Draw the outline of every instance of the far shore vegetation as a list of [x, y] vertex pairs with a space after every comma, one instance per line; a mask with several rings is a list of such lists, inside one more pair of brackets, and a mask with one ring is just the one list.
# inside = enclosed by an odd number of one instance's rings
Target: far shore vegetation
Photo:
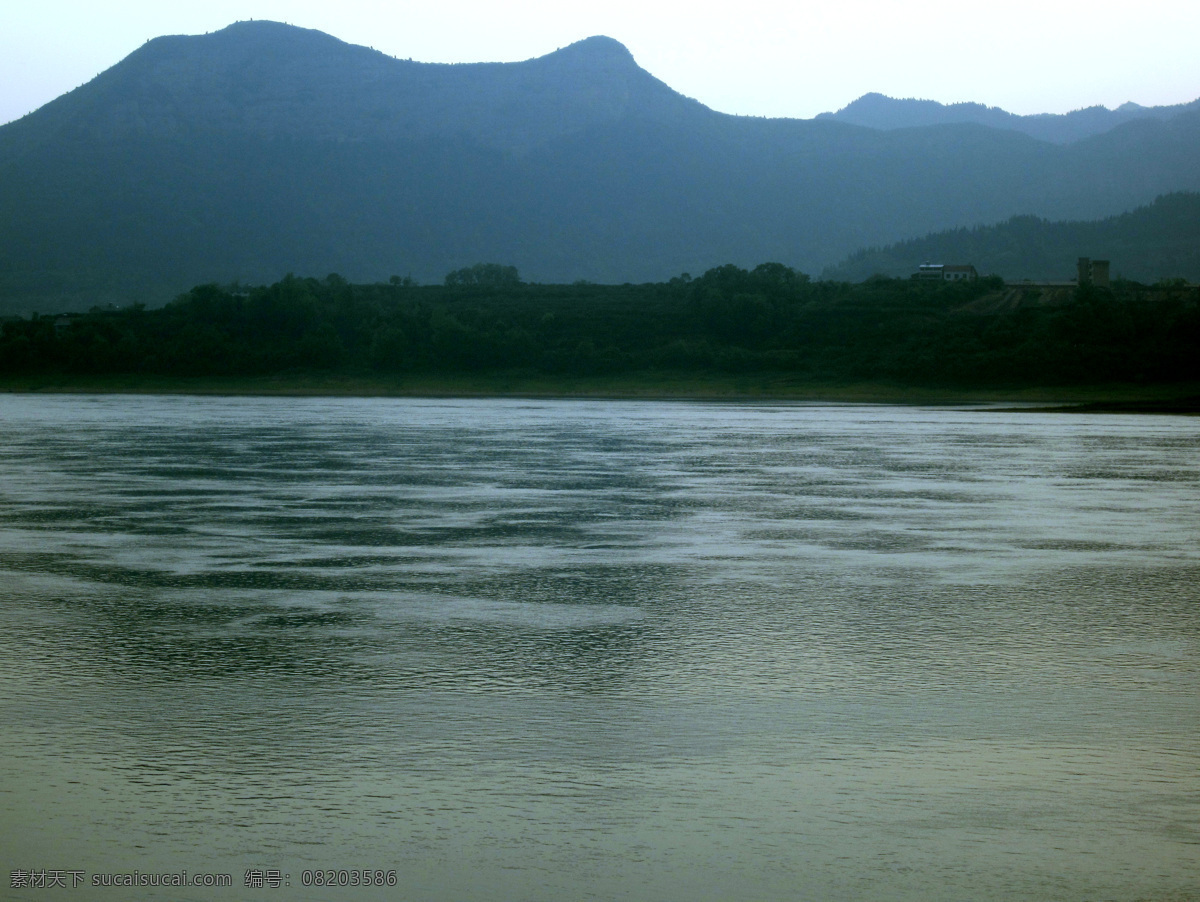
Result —
[[271, 286], [201, 285], [162, 308], [95, 309], [85, 314], [8, 318], [0, 329], [0, 389], [11, 391], [151, 392], [320, 395], [543, 396], [841, 401], [845, 402], [1089, 404], [1097, 408], [1195, 411], [1200, 393], [1200, 297], [1195, 287], [1118, 282], [1107, 288], [1014, 289], [995, 278], [935, 284], [875, 277], [862, 284], [814, 280], [781, 264], [767, 263], [748, 271], [731, 265], [661, 283], [633, 285], [523, 284], [514, 268], [487, 263], [450, 273], [443, 286], [421, 286], [397, 277], [385, 283], [352, 284], [334, 274], [320, 279], [289, 276]]

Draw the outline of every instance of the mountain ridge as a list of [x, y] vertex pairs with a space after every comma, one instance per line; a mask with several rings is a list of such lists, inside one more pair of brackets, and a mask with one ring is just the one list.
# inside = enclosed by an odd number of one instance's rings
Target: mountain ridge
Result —
[[999, 129], [1017, 131], [1038, 139], [1057, 144], [1065, 144], [1104, 133], [1125, 123], [1142, 119], [1169, 119], [1181, 113], [1200, 109], [1200, 99], [1175, 105], [1147, 107], [1128, 101], [1113, 110], [1097, 105], [1061, 114], [1044, 113], [1029, 115], [1013, 114], [998, 107], [969, 102], [946, 104], [931, 100], [911, 98], [897, 99], [872, 91], [837, 111], [818, 114], [817, 120], [833, 120], [881, 130], [972, 123]]
[[1033, 216], [1015, 216], [1001, 223], [940, 232], [878, 248], [864, 248], [823, 272], [825, 278], [843, 281], [861, 281], [873, 275], [896, 277], [910, 275], [922, 261], [973, 264], [981, 274], [996, 274], [1008, 280], [1066, 280], [1074, 277], [1074, 263], [1079, 256], [1110, 260], [1112, 276], [1149, 284], [1165, 279], [1183, 278], [1193, 282], [1200, 281], [1200, 193], [1181, 192], [1159, 196], [1150, 204], [1119, 215], [1091, 221], [1049, 221]]
[[[181, 135], [197, 131], [234, 131], [266, 137], [302, 137], [337, 141], [409, 139], [459, 130], [490, 146], [523, 153], [543, 140], [631, 113], [651, 116], [720, 115], [677, 93], [638, 66], [629, 50], [613, 38], [594, 36], [521, 63], [429, 63], [400, 60], [373, 49], [347, 43], [316, 30], [259, 20], [237, 23], [203, 36], [174, 35], [154, 38], [85, 85], [1, 129], [21, 130], [32, 117], [73, 118], [71, 136], [104, 139], [147, 133]], [[551, 99], [550, 84], [560, 99], [555, 109], [562, 128], [533, 132], [530, 107]], [[523, 93], [531, 103], [513, 103], [513, 93]], [[461, 98], [470, 96], [471, 104], [463, 110]]]
[[153, 40], [91, 82], [0, 130], [0, 309], [50, 309], [139, 300], [156, 305], [200, 282], [274, 282], [287, 273], [339, 273], [356, 282], [385, 280], [394, 273], [439, 282], [446, 272], [486, 260], [515, 265], [531, 281], [650, 282], [731, 262], [747, 268], [770, 259], [814, 273], [857, 249], [934, 231], [1028, 214], [1057, 220], [1111, 217], [1171, 191], [1200, 190], [1200, 110], [1161, 120], [1139, 120], [1064, 146], [972, 123], [881, 131], [837, 121], [732, 117], [685, 97], [642, 69], [619, 42], [597, 36], [522, 63], [428, 64], [402, 60], [316, 32], [273, 23], [245, 23], [205, 36], [171, 36]]

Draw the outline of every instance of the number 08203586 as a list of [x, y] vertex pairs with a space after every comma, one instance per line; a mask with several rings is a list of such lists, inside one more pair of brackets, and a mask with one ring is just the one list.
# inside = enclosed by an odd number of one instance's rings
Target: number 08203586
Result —
[[301, 881], [303, 886], [338, 886], [343, 887], [364, 886], [384, 886], [393, 887], [397, 885], [397, 872], [393, 870], [374, 870], [321, 869], [317, 870], [304, 870], [301, 875]]

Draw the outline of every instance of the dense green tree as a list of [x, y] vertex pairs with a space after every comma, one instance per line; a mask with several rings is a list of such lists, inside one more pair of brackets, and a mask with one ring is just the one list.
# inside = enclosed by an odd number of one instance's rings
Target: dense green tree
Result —
[[480, 263], [472, 266], [450, 272], [445, 277], [445, 286], [478, 286], [511, 287], [521, 284], [517, 268], [513, 266], [507, 266], [495, 263]]
[[1007, 287], [995, 278], [947, 284], [878, 277], [861, 284], [815, 281], [778, 263], [747, 270], [727, 264], [693, 279], [638, 285], [488, 285], [418, 286], [398, 280], [359, 286], [332, 275], [320, 280], [291, 276], [261, 287], [200, 285], [163, 308], [95, 309], [79, 316], [10, 318], [0, 325], [0, 371], [11, 375], [45, 373], [245, 376], [300, 371], [454, 374], [508, 372], [589, 375], [668, 369], [683, 373], [728, 372], [788, 373], [810, 379], [883, 379], [911, 383], [977, 385], [1200, 380], [1200, 298], [1195, 288], [1171, 282], [1149, 288], [1118, 281], [1113, 287], [1049, 290]]

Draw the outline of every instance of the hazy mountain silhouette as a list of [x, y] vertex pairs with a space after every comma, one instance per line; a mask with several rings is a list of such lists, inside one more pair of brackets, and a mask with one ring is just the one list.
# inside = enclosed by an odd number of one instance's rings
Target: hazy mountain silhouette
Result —
[[608, 37], [593, 37], [524, 64], [429, 64], [395, 59], [377, 51], [345, 43], [324, 33], [271, 22], [240, 22], [206, 36], [169, 36], [152, 40], [96, 79], [10, 127], [24, 136], [23, 149], [60, 137], [112, 141], [137, 137], [181, 137], [217, 131], [247, 137], [339, 141], [406, 141], [434, 136], [467, 136], [489, 147], [524, 151], [569, 133], [634, 114], [668, 122], [704, 110], [639, 69], [626, 48]]
[[859, 282], [873, 275], [904, 276], [913, 273], [921, 262], [970, 263], [982, 274], [997, 274], [1011, 280], [1067, 280], [1074, 277], [1076, 259], [1081, 256], [1110, 260], [1112, 275], [1148, 284], [1177, 277], [1200, 282], [1200, 193], [1177, 193], [1157, 198], [1152, 204], [1115, 217], [1085, 222], [1050, 222], [1031, 216], [1018, 216], [996, 225], [946, 231], [884, 247], [863, 249], [822, 274], [827, 278]]
[[877, 93], [868, 93], [836, 112], [819, 114], [816, 119], [828, 119], [883, 130], [950, 124], [972, 123], [999, 129], [1017, 131], [1038, 139], [1058, 144], [1064, 144], [1103, 133], [1125, 123], [1141, 119], [1169, 119], [1181, 113], [1200, 109], [1200, 100], [1178, 105], [1147, 107], [1128, 102], [1113, 110], [1098, 105], [1062, 114], [1015, 115], [1000, 108], [974, 103], [943, 104], [932, 100], [896, 99]]
[[640, 68], [621, 44], [599, 36], [523, 63], [442, 65], [399, 60], [316, 32], [268, 22], [245, 22], [206, 36], [156, 38], [96, 79], [0, 130], [0, 304], [10, 309], [69, 307], [139, 299], [155, 304], [201, 281], [273, 282], [288, 271], [370, 281], [396, 274], [440, 281], [445, 272], [485, 260], [515, 265], [528, 281], [656, 281], [730, 262], [746, 267], [771, 259], [814, 273], [858, 248], [1025, 213], [1057, 219], [1092, 219], [1123, 212], [1169, 191], [1200, 189], [1200, 112], [1135, 121], [1063, 147], [971, 123], [882, 131], [826, 120], [776, 120], [722, 115], [676, 93]]

